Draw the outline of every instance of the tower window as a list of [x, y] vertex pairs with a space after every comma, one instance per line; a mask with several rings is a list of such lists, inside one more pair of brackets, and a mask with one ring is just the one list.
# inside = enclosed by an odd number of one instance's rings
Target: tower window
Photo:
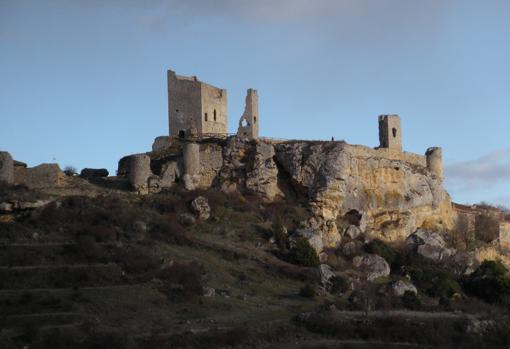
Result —
[[208, 114], [206, 113], [204, 113], [204, 118], [207, 123], [208, 120]]
[[254, 125], [257, 121], [257, 118], [258, 117], [254, 116]]
[[215, 108], [213, 113], [214, 119], [215, 122], [217, 119], [217, 113]]
[[392, 132], [394, 139], [397, 135], [397, 129], [396, 128], [392, 128]]

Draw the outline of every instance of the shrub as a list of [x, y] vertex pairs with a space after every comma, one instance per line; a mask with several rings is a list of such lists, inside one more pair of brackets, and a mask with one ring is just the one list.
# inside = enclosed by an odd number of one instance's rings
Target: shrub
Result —
[[349, 282], [346, 277], [340, 276], [334, 276], [334, 277], [330, 279], [331, 285], [330, 291], [334, 294], [342, 294], [348, 291], [349, 291], [350, 287]]
[[508, 277], [508, 271], [500, 262], [492, 261], [484, 261], [468, 278], [464, 283], [464, 288], [467, 293], [482, 299], [490, 303], [510, 303], [510, 277]]
[[378, 239], [374, 239], [365, 246], [365, 250], [367, 253], [376, 254], [382, 257], [390, 264], [394, 264], [397, 260], [399, 253], [393, 248], [389, 246], [382, 241]]
[[77, 169], [75, 167], [71, 166], [66, 166], [63, 171], [63, 173], [67, 176], [76, 176], [77, 174]]
[[488, 243], [495, 240], [499, 237], [499, 223], [498, 219], [488, 214], [481, 214], [476, 217], [475, 222], [475, 234], [477, 239], [484, 242]]
[[314, 267], [320, 265], [320, 261], [317, 253], [310, 244], [305, 238], [301, 238], [296, 241], [295, 246], [291, 248], [288, 254], [288, 259], [291, 263], [310, 267]]
[[461, 293], [461, 287], [450, 270], [445, 266], [432, 261], [419, 255], [411, 254], [404, 257], [396, 263], [403, 263], [402, 269], [411, 276], [413, 283], [422, 291], [427, 295], [433, 297], [451, 298], [456, 293]]
[[421, 306], [421, 302], [420, 300], [415, 293], [410, 291], [406, 291], [402, 296], [401, 298], [402, 304], [406, 309], [414, 310], [418, 310]]
[[299, 293], [300, 295], [301, 296], [307, 298], [314, 298], [315, 296], [315, 289], [312, 284], [307, 284], [301, 288]]

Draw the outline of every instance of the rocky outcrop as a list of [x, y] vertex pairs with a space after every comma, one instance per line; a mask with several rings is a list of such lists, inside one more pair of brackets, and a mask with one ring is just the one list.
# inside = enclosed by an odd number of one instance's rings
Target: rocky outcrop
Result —
[[409, 236], [406, 241], [407, 246], [416, 247], [416, 252], [426, 258], [431, 259], [435, 261], [441, 261], [445, 260], [453, 255], [455, 251], [454, 249], [447, 248], [446, 243], [442, 237], [438, 234], [434, 232], [420, 229], [414, 233]]
[[388, 241], [403, 240], [418, 228], [424, 226], [436, 228], [451, 226], [451, 205], [449, 197], [442, 187], [441, 180], [427, 172], [425, 158], [420, 156], [403, 152], [393, 152], [388, 149], [372, 149], [367, 147], [349, 145], [342, 142], [287, 142], [275, 145], [277, 162], [290, 178], [294, 184], [307, 190], [310, 208], [314, 217], [314, 224], [308, 224], [322, 239], [325, 247], [332, 247], [338, 244], [340, 237], [336, 222], [350, 212], [354, 211], [362, 215], [358, 225], [368, 236], [374, 236]]
[[273, 145], [268, 143], [261, 142], [257, 142], [254, 148], [252, 158], [249, 164], [246, 176], [246, 188], [252, 192], [258, 195], [262, 198], [268, 201], [272, 201], [275, 197], [281, 193], [278, 188], [277, 181], [278, 170], [273, 158], [275, 154]]
[[390, 267], [386, 260], [378, 255], [372, 254], [365, 254], [367, 255], [358, 256], [354, 257], [353, 261], [353, 265], [365, 274], [367, 280], [372, 281], [380, 277], [388, 276], [390, 273]]

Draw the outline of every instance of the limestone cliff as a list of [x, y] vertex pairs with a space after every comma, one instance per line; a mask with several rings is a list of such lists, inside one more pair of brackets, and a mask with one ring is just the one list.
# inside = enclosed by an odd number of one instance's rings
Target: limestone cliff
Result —
[[[273, 142], [265, 140], [248, 140], [237, 137], [230, 137], [226, 139], [202, 139], [196, 142], [188, 140], [174, 140], [173, 150], [164, 157], [161, 152], [149, 153], [158, 166], [151, 165], [157, 177], [162, 178], [156, 186], [158, 190], [175, 184], [162, 179], [169, 177], [177, 181], [182, 177], [185, 187], [189, 189], [214, 187], [227, 192], [238, 191], [251, 192], [265, 201], [273, 201], [283, 198], [291, 192], [307, 202], [312, 218], [305, 221], [299, 232], [311, 240], [317, 250], [336, 246], [349, 226], [356, 225], [368, 235], [389, 241], [401, 241], [421, 227], [443, 231], [452, 228], [453, 216], [450, 198], [443, 188], [441, 177], [430, 171], [425, 156], [384, 148], [375, 149], [343, 142], [323, 142], [301, 141]], [[169, 168], [172, 172], [170, 177], [164, 170]], [[164, 166], [166, 161], [173, 166]]]

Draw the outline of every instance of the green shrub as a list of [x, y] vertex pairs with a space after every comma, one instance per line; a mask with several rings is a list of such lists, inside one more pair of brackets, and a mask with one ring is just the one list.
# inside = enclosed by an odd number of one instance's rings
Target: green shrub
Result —
[[510, 278], [507, 270], [500, 262], [492, 261], [484, 261], [468, 278], [464, 283], [464, 288], [467, 293], [482, 299], [490, 303], [510, 303]]
[[419, 255], [410, 254], [397, 262], [402, 264], [401, 269], [410, 275], [417, 288], [427, 295], [433, 297], [451, 298], [455, 293], [461, 293], [462, 290], [460, 285], [455, 278], [454, 274], [445, 266], [432, 261]]
[[350, 287], [349, 282], [346, 277], [340, 276], [334, 276], [334, 277], [330, 279], [331, 285], [331, 286], [330, 290], [332, 294], [342, 294], [348, 291], [349, 291]]
[[288, 254], [288, 259], [291, 263], [309, 267], [314, 267], [319, 265], [320, 261], [318, 256], [316, 252], [310, 244], [305, 238], [301, 238], [296, 241], [295, 246], [291, 248]]
[[376, 254], [384, 258], [389, 264], [393, 264], [397, 260], [399, 253], [393, 248], [389, 246], [382, 241], [378, 239], [374, 239], [365, 246], [365, 250], [367, 253]]
[[312, 284], [307, 284], [301, 288], [299, 293], [300, 295], [301, 296], [307, 298], [314, 298], [315, 296], [315, 289]]

